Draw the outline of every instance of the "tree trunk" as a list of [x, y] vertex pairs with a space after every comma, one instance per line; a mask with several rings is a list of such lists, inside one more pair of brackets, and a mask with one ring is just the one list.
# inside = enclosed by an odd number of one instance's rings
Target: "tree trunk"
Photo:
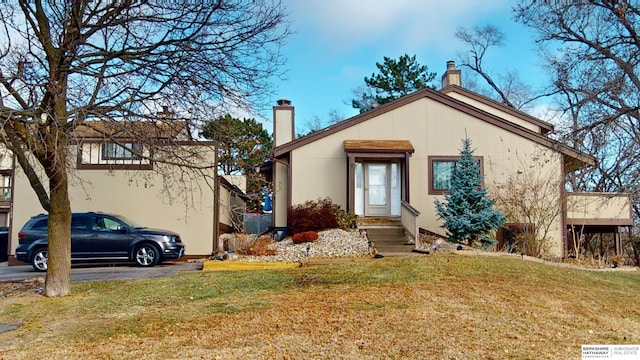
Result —
[[45, 296], [50, 297], [66, 296], [70, 291], [71, 247], [71, 209], [68, 191], [67, 170], [65, 165], [65, 160], [66, 156], [63, 151], [59, 151], [56, 168], [57, 168], [49, 179], [50, 183], [50, 206], [48, 226], [48, 250], [49, 252], [47, 273], [45, 284]]

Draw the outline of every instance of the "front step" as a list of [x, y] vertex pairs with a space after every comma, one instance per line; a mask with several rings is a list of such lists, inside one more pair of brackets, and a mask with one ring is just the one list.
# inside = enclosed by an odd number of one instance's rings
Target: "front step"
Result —
[[400, 217], [359, 217], [358, 223], [358, 227], [366, 229], [375, 228], [394, 228], [398, 227], [402, 228], [402, 225]]
[[409, 253], [413, 251], [416, 245], [406, 244], [407, 240], [403, 226], [401, 227], [393, 226], [395, 227], [373, 228], [367, 228], [367, 236], [379, 253], [384, 255], [394, 253]]

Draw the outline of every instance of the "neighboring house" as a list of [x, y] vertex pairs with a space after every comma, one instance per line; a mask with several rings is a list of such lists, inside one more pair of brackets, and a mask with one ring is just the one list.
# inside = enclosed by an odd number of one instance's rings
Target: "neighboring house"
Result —
[[485, 183], [488, 187], [533, 168], [545, 178], [557, 184], [550, 197], [557, 201], [558, 215], [550, 225], [548, 236], [551, 242], [548, 255], [558, 257], [566, 255], [569, 247], [568, 230], [577, 225], [582, 231], [612, 233], [619, 242], [619, 227], [632, 225], [631, 211], [628, 194], [603, 194], [565, 193], [564, 182], [566, 176], [575, 171], [595, 164], [594, 158], [557, 142], [547, 136], [553, 129], [552, 125], [460, 87], [462, 73], [449, 61], [440, 92], [426, 88], [301, 138], [295, 138], [294, 109], [289, 100], [279, 100], [274, 109], [274, 141], [272, 175], [274, 195], [274, 227], [286, 226], [288, 209], [293, 205], [328, 197], [345, 209], [360, 216], [363, 224], [378, 222], [385, 219], [400, 219], [410, 235], [415, 237], [418, 229], [442, 235], [446, 233], [437, 217], [433, 200], [441, 200], [460, 152], [463, 137], [470, 137]]
[[[218, 234], [233, 230], [233, 216], [231, 210], [242, 212], [246, 198], [244, 194], [244, 180], [243, 176], [229, 177], [215, 176], [215, 168], [194, 172], [184, 172], [174, 166], [145, 159], [151, 149], [143, 144], [152, 142], [163, 146], [154, 147], [154, 158], [177, 156], [193, 156], [197, 153], [203, 167], [212, 166], [216, 163], [215, 148], [212, 142], [193, 141], [184, 121], [141, 121], [128, 123], [126, 131], [120, 136], [116, 127], [106, 122], [92, 122], [76, 130], [76, 139], [70, 146], [70, 152], [78, 154], [71, 170], [69, 192], [72, 211], [98, 211], [120, 214], [148, 227], [166, 229], [179, 233], [186, 246], [186, 256], [191, 257], [208, 256], [218, 251]], [[12, 190], [8, 208], [12, 208], [7, 224], [10, 228], [10, 239], [7, 251], [11, 263], [15, 262], [13, 255], [18, 242], [18, 232], [30, 217], [44, 212], [29, 182], [18, 165], [14, 170], [12, 166], [3, 170], [11, 180], [5, 180], [5, 184], [11, 184]], [[136, 139], [145, 139], [141, 143], [128, 135], [136, 132]]]
[[13, 158], [10, 152], [6, 151], [0, 150], [0, 224], [0, 228], [8, 227], [9, 223], [11, 206], [11, 190], [12, 186], [11, 181], [11, 177], [13, 165]]

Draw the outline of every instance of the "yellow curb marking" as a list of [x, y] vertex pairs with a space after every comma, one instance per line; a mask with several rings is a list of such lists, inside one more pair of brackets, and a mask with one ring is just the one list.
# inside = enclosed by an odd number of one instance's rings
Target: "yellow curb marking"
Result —
[[299, 262], [240, 262], [218, 261], [206, 261], [203, 265], [203, 271], [223, 271], [250, 270], [273, 269], [280, 269], [300, 267], [302, 264]]

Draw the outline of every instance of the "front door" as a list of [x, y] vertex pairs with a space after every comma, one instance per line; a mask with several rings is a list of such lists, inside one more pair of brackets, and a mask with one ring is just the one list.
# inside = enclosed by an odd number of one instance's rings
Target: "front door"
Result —
[[395, 162], [365, 162], [363, 167], [364, 177], [364, 216], [395, 216], [399, 215], [400, 192], [398, 179], [399, 175], [399, 164]]

